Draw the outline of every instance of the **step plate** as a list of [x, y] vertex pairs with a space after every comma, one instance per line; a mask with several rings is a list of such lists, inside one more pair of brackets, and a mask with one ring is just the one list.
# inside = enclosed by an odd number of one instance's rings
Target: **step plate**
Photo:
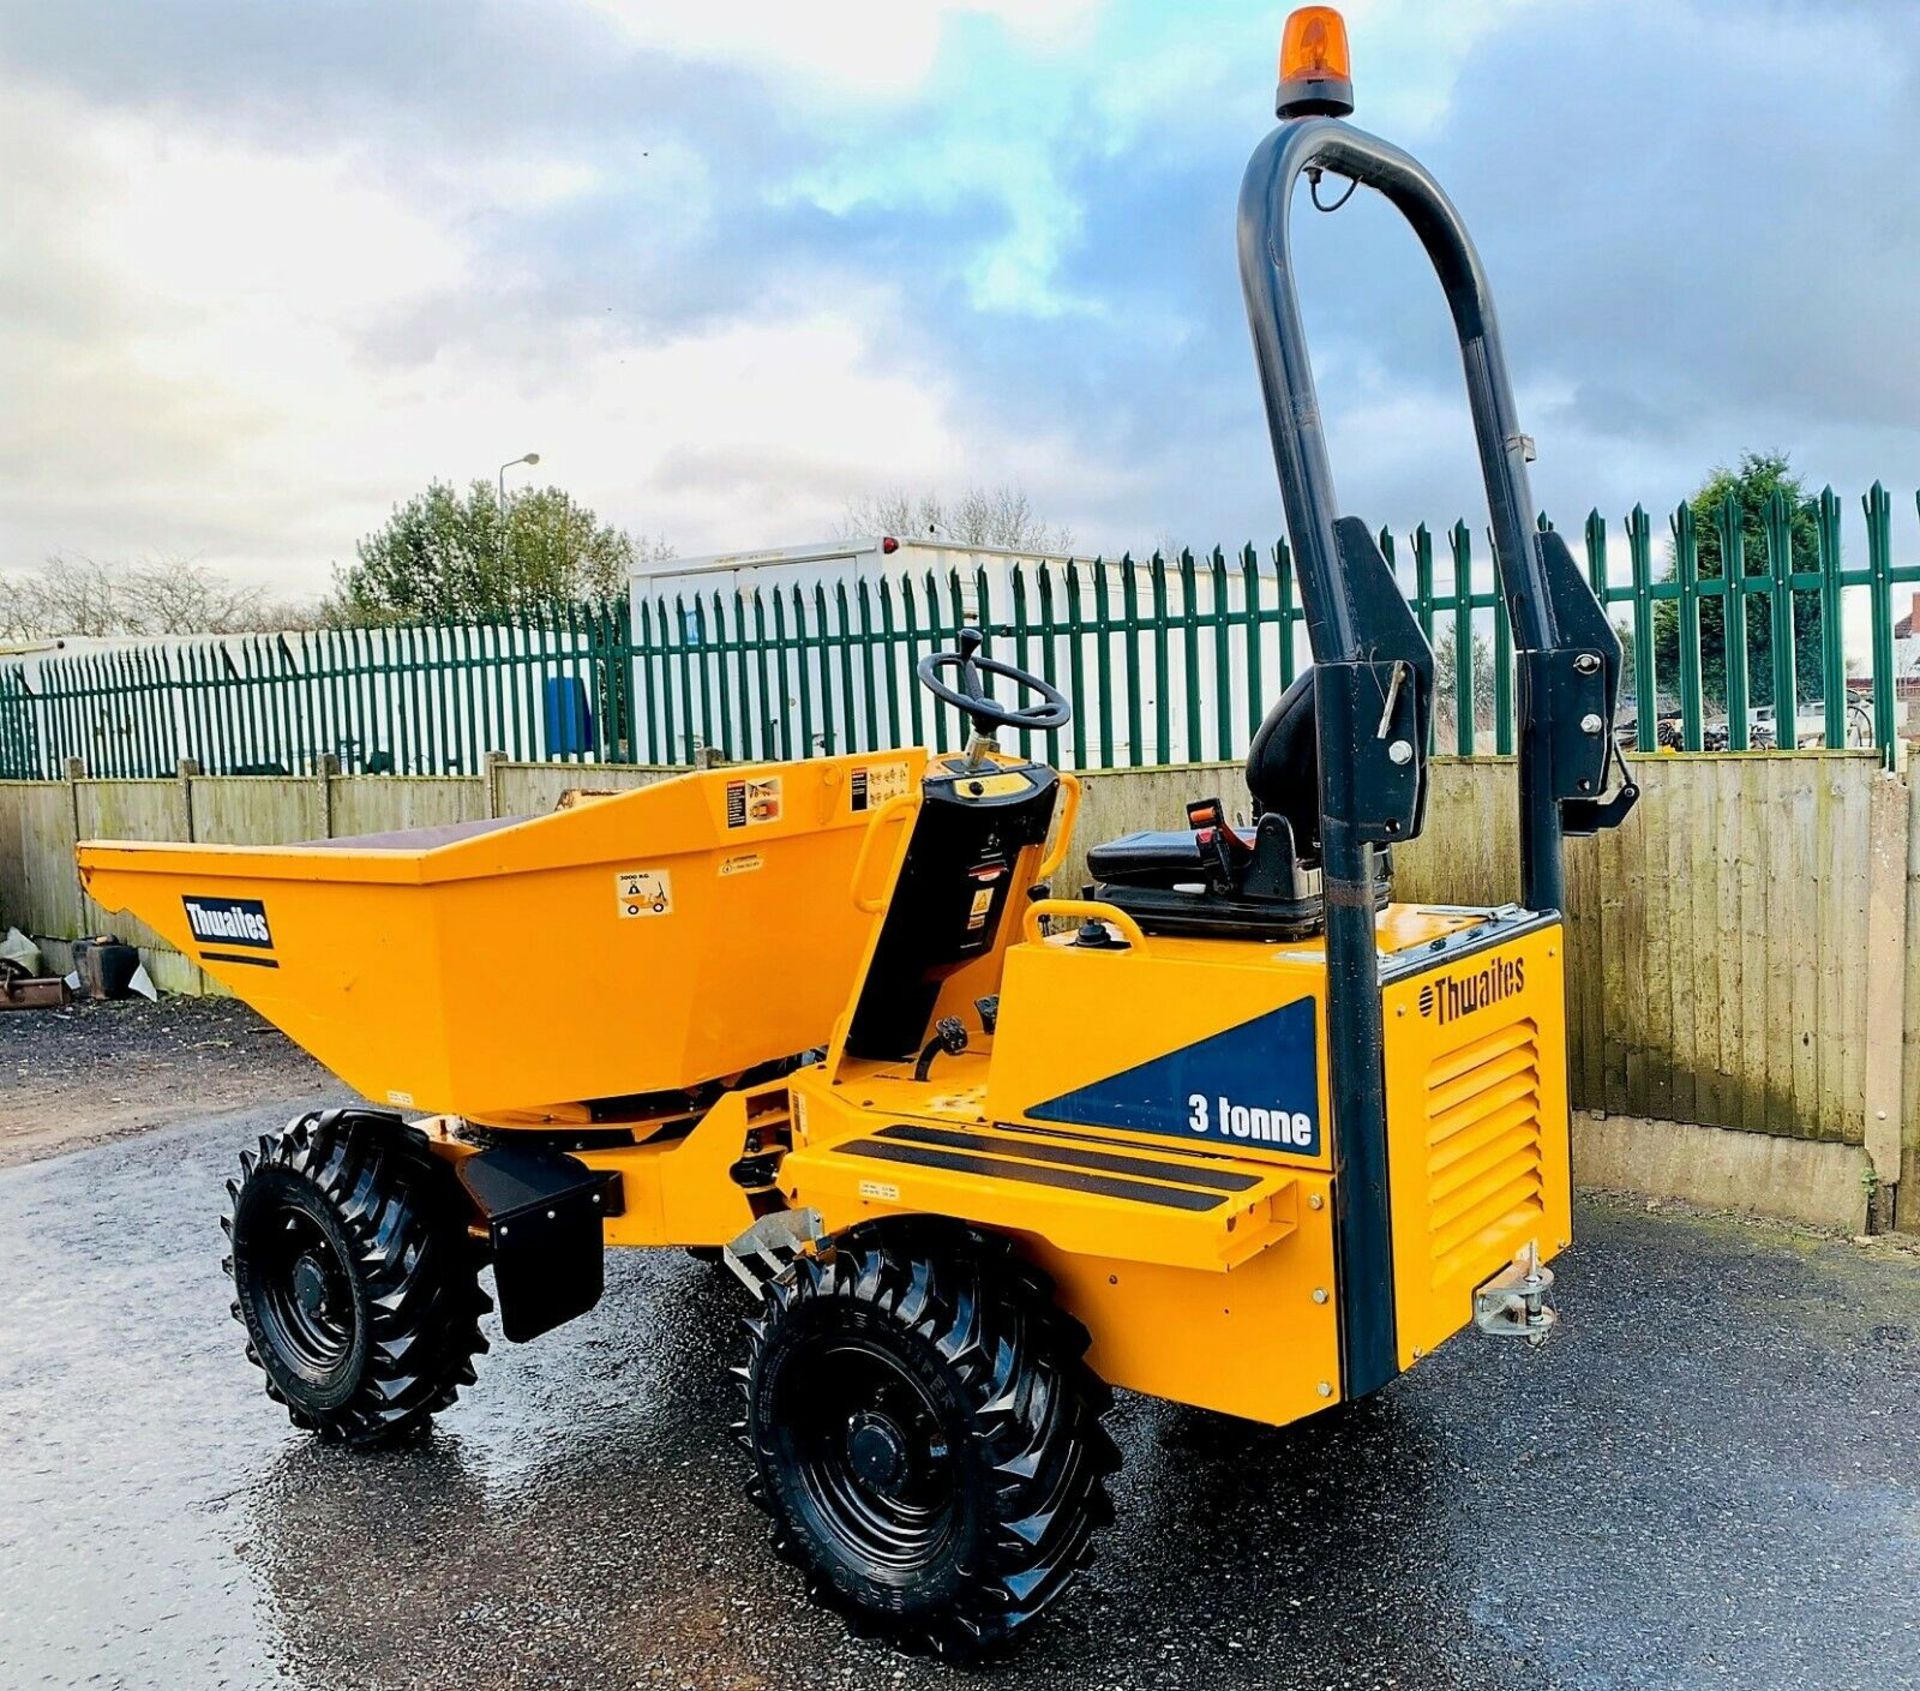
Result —
[[1300, 1198], [1300, 1172], [1221, 1156], [1148, 1152], [1129, 1145], [1109, 1149], [1096, 1135], [1005, 1127], [965, 1129], [922, 1122], [900, 1122], [826, 1146], [810, 1146], [788, 1154], [780, 1175], [790, 1197], [856, 1220], [861, 1211], [935, 1213], [1035, 1233], [1062, 1249], [1172, 1266], [1226, 1269], [1244, 1261], [1294, 1230]]

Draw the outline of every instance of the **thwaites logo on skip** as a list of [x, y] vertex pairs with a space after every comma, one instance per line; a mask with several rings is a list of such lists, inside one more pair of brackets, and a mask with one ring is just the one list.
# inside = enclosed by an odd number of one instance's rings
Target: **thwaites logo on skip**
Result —
[[1479, 969], [1438, 975], [1421, 987], [1418, 1003], [1421, 1016], [1437, 1020], [1443, 1025], [1519, 994], [1525, 986], [1525, 958], [1515, 956], [1495, 958]]
[[274, 944], [265, 906], [260, 900], [185, 896], [183, 902], [190, 930], [197, 941], [207, 945], [240, 946], [258, 950], [271, 950]]

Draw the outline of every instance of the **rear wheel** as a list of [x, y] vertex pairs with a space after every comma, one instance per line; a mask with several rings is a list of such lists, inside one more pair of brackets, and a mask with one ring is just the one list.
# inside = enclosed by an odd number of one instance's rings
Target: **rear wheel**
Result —
[[958, 1235], [899, 1236], [873, 1229], [796, 1262], [768, 1288], [766, 1309], [751, 1321], [743, 1436], [756, 1464], [751, 1494], [772, 1518], [774, 1550], [809, 1573], [809, 1593], [863, 1626], [939, 1652], [977, 1653], [1008, 1641], [1060, 1594], [1089, 1553], [1091, 1535], [1111, 1517], [1103, 1482], [1119, 1460], [1099, 1421], [1111, 1397], [1082, 1361], [1086, 1332], [1053, 1304], [1045, 1279], [993, 1240]]
[[224, 1266], [234, 1282], [233, 1314], [248, 1330], [247, 1357], [264, 1370], [268, 1395], [286, 1406], [295, 1425], [355, 1446], [382, 1443], [416, 1430], [475, 1378], [472, 1357], [488, 1348], [477, 1323], [492, 1304], [478, 1284], [479, 1254], [467, 1235], [466, 1216], [450, 1172], [396, 1119], [343, 1110], [300, 1117], [241, 1157], [242, 1176], [228, 1183], [231, 1208], [223, 1219], [232, 1247]]

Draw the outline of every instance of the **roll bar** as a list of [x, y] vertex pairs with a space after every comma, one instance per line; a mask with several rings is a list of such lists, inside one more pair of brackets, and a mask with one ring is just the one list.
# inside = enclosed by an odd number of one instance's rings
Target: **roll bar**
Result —
[[[1372, 1390], [1396, 1373], [1378, 958], [1373, 912], [1372, 848], [1418, 835], [1424, 814], [1432, 654], [1365, 523], [1339, 514], [1294, 278], [1289, 212], [1300, 175], [1322, 168], [1382, 193], [1411, 224], [1440, 280], [1458, 338], [1491, 519], [1495, 562], [1520, 661], [1519, 793], [1523, 899], [1534, 910], [1564, 909], [1563, 835], [1615, 824], [1637, 796], [1611, 739], [1621, 657], [1618, 638], [1559, 535], [1534, 530], [1526, 464], [1532, 443], [1520, 432], [1488, 281], [1460, 215], [1430, 174], [1405, 152], [1335, 117], [1305, 116], [1283, 120], [1255, 149], [1242, 182], [1237, 227], [1241, 278], [1313, 656], [1322, 826], [1336, 1186], [1336, 1246], [1343, 1273], [1342, 1350], [1349, 1397]], [[1601, 803], [1611, 758], [1623, 774], [1619, 795]]]

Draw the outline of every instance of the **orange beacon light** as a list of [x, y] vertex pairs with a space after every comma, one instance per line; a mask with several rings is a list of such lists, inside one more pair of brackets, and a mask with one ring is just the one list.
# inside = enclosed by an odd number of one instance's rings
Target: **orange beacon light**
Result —
[[1328, 6], [1307, 6], [1294, 10], [1285, 22], [1280, 53], [1276, 114], [1280, 119], [1317, 115], [1346, 116], [1354, 110], [1350, 52], [1344, 20], [1336, 9]]

